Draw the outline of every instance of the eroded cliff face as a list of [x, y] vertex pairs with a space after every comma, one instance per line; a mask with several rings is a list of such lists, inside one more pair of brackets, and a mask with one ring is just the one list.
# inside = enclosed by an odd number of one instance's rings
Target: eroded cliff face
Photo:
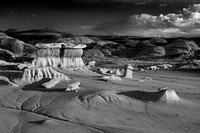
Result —
[[69, 78], [65, 75], [64, 74], [59, 72], [55, 69], [53, 68], [60, 67], [67, 69], [81, 69], [84, 65], [83, 61], [81, 57], [83, 54], [83, 50], [81, 49], [87, 46], [83, 45], [79, 45], [62, 43], [54, 43], [40, 44], [42, 43], [36, 45], [36, 46], [38, 49], [36, 54], [36, 58], [33, 60], [32, 65], [32, 66], [24, 70], [22, 78], [22, 82], [23, 81], [30, 83], [38, 81], [44, 78], [53, 79], [65, 80], [69, 80]]
[[32, 63], [33, 66], [36, 67], [54, 66], [59, 66], [65, 68], [82, 68], [84, 65], [83, 61], [81, 57], [83, 55], [83, 51], [82, 48], [86, 47], [85, 45], [81, 45], [63, 44], [58, 43], [56, 44], [37, 44], [36, 47], [38, 47], [37, 56]]
[[64, 74], [59, 72], [56, 70], [51, 66], [48, 66], [44, 67], [35, 67], [29, 68], [24, 70], [22, 78], [22, 80], [28, 82], [32, 82], [30, 83], [38, 81], [44, 78], [52, 79], [56, 79], [69, 80], [69, 78], [65, 75]]

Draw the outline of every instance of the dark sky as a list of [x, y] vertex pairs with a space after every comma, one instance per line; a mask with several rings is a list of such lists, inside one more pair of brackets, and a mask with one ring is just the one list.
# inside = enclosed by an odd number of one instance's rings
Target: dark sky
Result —
[[17, 0], [14, 2], [10, 0], [0, 1], [0, 29], [5, 30], [11, 28], [22, 30], [32, 29], [37, 28], [51, 27], [56, 29], [56, 30], [69, 32], [75, 34], [114, 34], [121, 35], [156, 36], [189, 36], [198, 35], [200, 32], [200, 0], [64, 0], [66, 1], [56, 0], [51, 1], [43, 0], [33, 0], [35, 1], [27, 0]]

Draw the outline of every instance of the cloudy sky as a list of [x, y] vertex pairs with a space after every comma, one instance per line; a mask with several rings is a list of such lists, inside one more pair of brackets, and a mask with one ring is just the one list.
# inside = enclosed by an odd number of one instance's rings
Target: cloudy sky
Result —
[[10, 0], [0, 1], [0, 30], [5, 30], [11, 28], [22, 30], [33, 29], [38, 28], [51, 27], [57, 30], [62, 31], [69, 32], [75, 34], [107, 34], [122, 35], [145, 36], [163, 36], [167, 37], [174, 36], [200, 36], [200, 0], [64, 0], [55, 0], [51, 1], [43, 0], [33, 0], [35, 1], [27, 0], [18, 0], [14, 2]]

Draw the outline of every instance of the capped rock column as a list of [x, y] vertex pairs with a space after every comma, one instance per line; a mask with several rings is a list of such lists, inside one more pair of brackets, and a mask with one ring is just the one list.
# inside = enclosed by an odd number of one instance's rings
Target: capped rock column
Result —
[[132, 73], [133, 75], [133, 66], [132, 68], [131, 64], [128, 64], [125, 69], [124, 76], [126, 78], [133, 78]]
[[78, 68], [82, 69], [85, 66], [81, 57], [83, 54], [83, 48], [87, 47], [86, 46], [86, 45], [79, 44], [77, 45], [72, 46], [68, 45], [62, 45], [60, 57], [60, 62], [61, 60], [60, 65], [61, 67], [69, 69], [72, 68]]
[[62, 43], [40, 43], [36, 44], [37, 49], [38, 47], [37, 55], [36, 59], [32, 62], [32, 65], [35, 67], [56, 66], [54, 67], [60, 66], [64, 68], [82, 68], [84, 65], [83, 61], [81, 57], [83, 54], [83, 50], [81, 50], [87, 46], [85, 45], [80, 44], [74, 45], [76, 44]]

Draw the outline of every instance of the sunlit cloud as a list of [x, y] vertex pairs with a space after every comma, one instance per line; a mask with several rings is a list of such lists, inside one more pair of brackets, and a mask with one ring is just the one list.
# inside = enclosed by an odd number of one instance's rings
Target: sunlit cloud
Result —
[[124, 19], [116, 21], [111, 21], [100, 24], [95, 28], [95, 30], [100, 31], [104, 31], [109, 34], [114, 33], [132, 35], [134, 35], [140, 31], [144, 31], [143, 35], [158, 36], [156, 35], [168, 36], [171, 34], [169, 33], [176, 34], [180, 34], [180, 35], [196, 32], [200, 29], [200, 4], [194, 4], [194, 5], [187, 7], [189, 8], [184, 8], [179, 14], [173, 13], [172, 13], [165, 15], [161, 14], [157, 16], [156, 16], [149, 14], [137, 14], [129, 16], [129, 18]]

